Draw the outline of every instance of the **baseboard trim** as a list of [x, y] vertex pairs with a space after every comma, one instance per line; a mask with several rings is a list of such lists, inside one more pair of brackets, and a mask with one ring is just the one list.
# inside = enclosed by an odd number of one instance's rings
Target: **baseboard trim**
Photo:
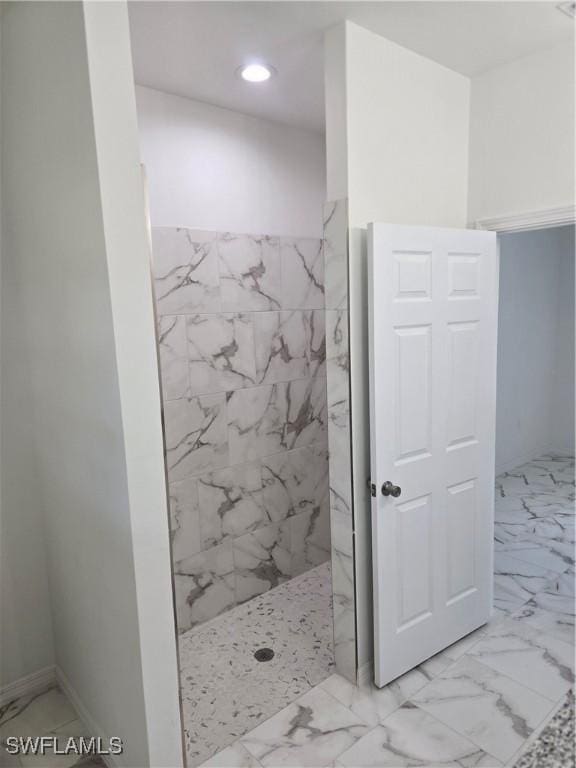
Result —
[[5, 686], [0, 689], [0, 706], [4, 706], [13, 700], [20, 697], [39, 693], [56, 682], [55, 666], [51, 665], [43, 668], [29, 675], [23, 677]]
[[[92, 737], [100, 737], [103, 744], [108, 743], [109, 737], [95, 720], [70, 682], [60, 667], [55, 666], [55, 678], [77, 713], [79, 717], [87, 728], [88, 735]], [[123, 768], [123, 763], [119, 762], [118, 758], [123, 756], [111, 755], [100, 755], [101, 758], [108, 768]]]

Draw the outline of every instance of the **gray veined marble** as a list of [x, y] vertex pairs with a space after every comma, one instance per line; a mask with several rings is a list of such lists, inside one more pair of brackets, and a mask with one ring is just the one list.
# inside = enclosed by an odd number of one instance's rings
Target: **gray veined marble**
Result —
[[350, 433], [348, 317], [346, 310], [331, 311], [326, 311], [327, 387], [328, 436], [330, 458], [329, 468], [330, 484], [330, 517], [332, 548], [332, 565], [334, 598], [335, 658], [338, 672], [351, 681], [355, 680], [356, 670], [355, 591], [353, 549], [353, 534]]
[[194, 314], [186, 318], [190, 388], [191, 394], [199, 394], [227, 391], [256, 385], [256, 368], [254, 338], [253, 315], [246, 313], [225, 313], [208, 315]]
[[290, 530], [291, 562], [291, 575], [295, 576], [323, 563], [330, 558], [330, 525], [328, 499], [327, 494], [317, 506], [290, 518], [289, 523]]
[[519, 682], [553, 701], [557, 700], [574, 684], [574, 652], [571, 645], [551, 635], [547, 635], [522, 622], [511, 620], [506, 620], [498, 625], [470, 651], [470, 655], [482, 663]]
[[337, 765], [353, 768], [400, 768], [404, 766], [460, 766], [467, 768], [474, 766], [482, 766], [494, 768], [501, 765], [500, 761], [488, 754], [473, 743], [442, 723], [420, 708], [408, 703], [400, 708], [338, 758]]
[[291, 312], [263, 312], [254, 314], [257, 377], [259, 383], [267, 384], [287, 381], [293, 379], [305, 378], [308, 374], [307, 343], [307, 315], [301, 310]]
[[431, 679], [421, 668], [414, 668], [383, 688], [378, 688], [370, 681], [356, 685], [338, 674], [332, 675], [320, 686], [326, 691], [352, 711], [366, 723], [373, 726], [383, 722], [391, 713], [395, 711], [415, 693], [427, 684]]
[[258, 383], [273, 383], [323, 375], [325, 371], [325, 334], [324, 311], [314, 310], [296, 310], [292, 311], [253, 313], [255, 332], [256, 364]]
[[232, 463], [254, 459], [289, 449], [323, 441], [326, 435], [326, 383], [324, 378], [315, 378], [276, 384], [228, 393], [227, 398], [230, 459]]
[[259, 463], [248, 463], [222, 469], [200, 477], [198, 481], [198, 489], [199, 509], [202, 549], [210, 548], [226, 539], [238, 537], [270, 522], [264, 501], [261, 467]]
[[223, 467], [227, 462], [228, 452], [226, 427], [225, 394], [215, 394], [165, 402], [164, 411], [167, 463], [170, 482], [213, 468]]
[[152, 231], [153, 247], [153, 268], [155, 279], [155, 297], [159, 314], [185, 314], [195, 312], [220, 312], [220, 290], [215, 233], [184, 229], [154, 227]]
[[320, 688], [315, 688], [242, 738], [241, 742], [259, 761], [264, 766], [317, 766], [321, 767], [331, 765], [338, 756], [353, 744], [368, 731], [368, 727], [353, 713], [334, 699]]
[[236, 603], [242, 603], [251, 598], [277, 586], [291, 577], [291, 556], [290, 529], [287, 522], [270, 524], [238, 538], [233, 541], [233, 549], [234, 565], [236, 576]]
[[347, 309], [348, 305], [348, 213], [346, 199], [326, 203], [324, 209], [324, 251], [325, 273], [325, 304], [327, 309]]
[[273, 520], [278, 521], [305, 511], [311, 511], [327, 498], [328, 488], [328, 459], [326, 446], [322, 444], [303, 447], [266, 457], [262, 461], [265, 503], [268, 513]]
[[[195, 766], [221, 750], [207, 765], [260, 765], [253, 755], [250, 762], [238, 739], [329, 676], [333, 669], [330, 566], [326, 563], [283, 584], [180, 636], [179, 647], [182, 701], [188, 766]], [[254, 650], [264, 646], [272, 647], [275, 651], [273, 661], [259, 664], [253, 657]]]
[[325, 304], [324, 299], [324, 267], [322, 243], [322, 239], [299, 238], [301, 239], [281, 238], [280, 247], [282, 271], [282, 305], [284, 309], [323, 309]]
[[185, 317], [176, 315], [159, 316], [158, 325], [158, 343], [160, 358], [160, 367], [162, 382], [162, 392], [164, 400], [170, 400], [185, 397], [189, 394], [188, 361], [186, 341], [185, 322]]
[[501, 610], [508, 612], [516, 610], [534, 595], [543, 590], [556, 573], [532, 563], [512, 557], [508, 554], [500, 551], [495, 551], [494, 605]]
[[218, 249], [220, 282], [223, 310], [233, 312], [270, 310], [281, 309], [281, 268], [279, 242], [277, 238], [264, 236], [239, 235], [229, 233], [218, 236]]
[[552, 702], [535, 692], [472, 658], [465, 656], [416, 694], [411, 700], [439, 720], [465, 736], [486, 751], [503, 761], [509, 760], [553, 707]]
[[227, 396], [228, 432], [230, 462], [234, 464], [258, 458], [281, 451], [284, 447], [284, 437], [286, 408], [284, 384], [275, 384], [231, 392]]
[[202, 548], [198, 495], [198, 484], [196, 478], [188, 478], [181, 481], [174, 481], [169, 484], [169, 498], [170, 524], [172, 544], [172, 557], [174, 562], [184, 559], [198, 553]]
[[231, 543], [225, 543], [221, 545], [175, 563], [174, 570], [175, 596], [178, 630], [182, 632], [217, 616], [233, 606], [236, 602], [234, 564]]
[[574, 596], [561, 595], [543, 591], [537, 595], [512, 614], [513, 618], [545, 633], [552, 635], [574, 646], [575, 632], [574, 612], [575, 608]]
[[289, 449], [306, 445], [325, 442], [327, 437], [326, 379], [322, 377], [312, 379], [292, 381], [280, 386], [284, 389], [285, 409], [284, 432], [283, 446]]

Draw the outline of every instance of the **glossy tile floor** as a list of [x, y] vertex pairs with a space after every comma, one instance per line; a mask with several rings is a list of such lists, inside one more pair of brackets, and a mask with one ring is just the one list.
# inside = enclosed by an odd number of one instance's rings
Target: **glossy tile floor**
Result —
[[[333, 671], [333, 628], [331, 598], [330, 565], [325, 563], [180, 636], [179, 643], [181, 686], [186, 748], [189, 768], [197, 765], [279, 711], [331, 675]], [[270, 648], [275, 652], [272, 660], [258, 663], [253, 653], [260, 648]]]
[[0, 767], [5, 768], [27, 767], [42, 768], [72, 768], [72, 766], [104, 766], [100, 759], [87, 757], [81, 758], [76, 754], [60, 755], [56, 754], [36, 755], [31, 754], [15, 756], [9, 755], [4, 748], [5, 739], [9, 736], [35, 737], [40, 736], [52, 736], [57, 737], [58, 750], [64, 751], [69, 738], [89, 737], [87, 730], [63, 693], [55, 684], [38, 693], [22, 697], [0, 707]]
[[[380, 690], [368, 684], [356, 688], [333, 672], [329, 566], [321, 566], [182, 636], [181, 649], [185, 727], [190, 768], [225, 744], [229, 745], [202, 765], [236, 768], [264, 766], [348, 766], [352, 768], [418, 766], [512, 766], [534, 744], [561, 705], [574, 681], [574, 459], [546, 456], [498, 477], [496, 491], [495, 560], [495, 614], [490, 623]], [[53, 734], [64, 737], [84, 735], [83, 724], [58, 688], [53, 687], [43, 693], [19, 699], [0, 708], [0, 736]], [[87, 765], [73, 757], [0, 756], [0, 765], [54, 768]], [[274, 661], [257, 663], [252, 652], [261, 646], [275, 649]]]
[[537, 736], [564, 701], [574, 679], [574, 460], [569, 458], [545, 456], [497, 478], [495, 542], [495, 614], [488, 624], [379, 691], [370, 684], [356, 688], [335, 673], [219, 753], [203, 765], [239, 768], [246, 766], [347, 766], [351, 768], [417, 766], [490, 766], [513, 765]]

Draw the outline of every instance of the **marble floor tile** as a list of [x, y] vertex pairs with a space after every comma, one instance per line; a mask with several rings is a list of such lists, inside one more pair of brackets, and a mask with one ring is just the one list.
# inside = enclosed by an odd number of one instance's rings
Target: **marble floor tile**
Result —
[[316, 687], [261, 725], [242, 737], [241, 742], [260, 762], [264, 766], [294, 766], [298, 768], [328, 765], [366, 733], [368, 728], [359, 717], [320, 688]]
[[494, 625], [497, 621], [494, 617], [489, 623], [481, 627], [432, 657], [421, 664], [419, 668], [431, 679], [439, 674], [469, 651], [476, 644], [485, 636], [490, 626]]
[[496, 607], [506, 611], [514, 611], [530, 599], [534, 595], [543, 590], [553, 577], [555, 573], [538, 565], [512, 557], [507, 553], [496, 551], [494, 558], [495, 573], [494, 582], [494, 603]]
[[[266, 593], [181, 636], [180, 650], [187, 750], [191, 767], [219, 750], [214, 764], [328, 766], [497, 766], [516, 757], [525, 743], [544, 726], [554, 704], [572, 682], [572, 643], [564, 642], [573, 628], [574, 566], [562, 560], [574, 542], [573, 461], [547, 458], [509, 474], [498, 487], [496, 514], [496, 607], [491, 621], [381, 690], [370, 685], [355, 686], [334, 672], [330, 583], [327, 563]], [[332, 490], [337, 648], [344, 647], [343, 616], [351, 616], [351, 544], [340, 530], [339, 516], [350, 515], [345, 501]], [[274, 515], [291, 523], [310, 511], [306, 473], [264, 459], [271, 487], [275, 484], [287, 497], [280, 497]], [[254, 667], [253, 648], [274, 647], [278, 656], [271, 662]], [[298, 526], [289, 533], [299, 541]], [[296, 512], [302, 500], [307, 512]]]
[[471, 649], [470, 656], [553, 701], [557, 701], [574, 683], [574, 652], [572, 646], [551, 635], [545, 634], [519, 621], [507, 620], [497, 625], [487, 636]]
[[45, 734], [65, 724], [77, 719], [76, 713], [59, 687], [55, 683], [42, 692], [21, 697], [12, 701], [0, 708], [0, 739], [4, 739], [8, 736], [33, 736]]
[[575, 637], [574, 614], [575, 606], [573, 597], [542, 592], [526, 603], [511, 616], [514, 620], [527, 623], [528, 625], [545, 633], [556, 637], [573, 646]]
[[465, 656], [416, 694], [411, 700], [436, 718], [466, 737], [490, 754], [505, 762], [517, 751], [532, 732], [542, 721], [554, 705], [549, 700], [469, 656]]
[[362, 721], [371, 726], [382, 723], [389, 715], [397, 709], [419, 690], [430, 682], [430, 677], [419, 667], [406, 673], [383, 688], [377, 688], [372, 681], [359, 685], [355, 685], [340, 675], [335, 673], [322, 683], [321, 687], [357, 715]]
[[254, 756], [249, 753], [242, 744], [238, 743], [226, 748], [215, 755], [205, 763], [203, 763], [201, 768], [257, 768], [261, 765]]
[[[55, 684], [35, 694], [23, 696], [0, 707], [0, 767], [5, 768], [70, 768], [78, 763], [80, 758], [73, 748], [68, 754], [58, 754], [49, 749], [43, 754], [26, 754], [10, 755], [5, 749], [4, 741], [8, 736], [31, 737], [52, 737], [56, 739], [59, 751], [65, 751], [73, 738], [78, 750], [78, 737], [90, 738], [89, 731], [79, 719], [76, 713], [59, 687]], [[103, 768], [104, 764], [97, 757], [90, 760], [98, 760], [97, 764]]]
[[[330, 565], [326, 563], [267, 592], [179, 636], [179, 649], [185, 737], [189, 768], [200, 764], [214, 754], [236, 742], [242, 736], [327, 678], [334, 669], [332, 626]], [[276, 654], [270, 662], [256, 662], [253, 651], [262, 647], [272, 648]], [[222, 759], [231, 759], [228, 751]]]
[[337, 759], [337, 765], [353, 768], [400, 768], [404, 766], [482, 766], [496, 768], [502, 765], [500, 761], [485, 752], [476, 745], [413, 704], [407, 704], [400, 708], [382, 723], [363, 737]]
[[552, 572], [561, 573], [568, 567], [574, 563], [574, 545], [569, 542], [559, 542], [552, 539], [539, 539], [535, 536], [530, 540], [519, 540], [499, 545], [496, 551], [505, 553], [512, 557], [541, 567]]
[[57, 750], [49, 750], [43, 755], [21, 755], [19, 757], [22, 768], [69, 768], [75, 765], [78, 759], [78, 755], [73, 751], [68, 754], [60, 754], [58, 753], [67, 750], [71, 738], [80, 750], [79, 737], [88, 738], [88, 732], [83, 723], [79, 719], [71, 722], [47, 732], [45, 735], [55, 737], [57, 741]]

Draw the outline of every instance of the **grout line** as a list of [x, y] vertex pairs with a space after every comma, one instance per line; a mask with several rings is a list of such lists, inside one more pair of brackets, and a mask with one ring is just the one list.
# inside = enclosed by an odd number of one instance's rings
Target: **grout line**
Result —
[[505, 766], [513, 766], [521, 756], [538, 738], [542, 732], [561, 708], [566, 700], [568, 693], [567, 691], [562, 698], [556, 702], [548, 713], [535, 728], [534, 730], [521, 746], [505, 764]]

